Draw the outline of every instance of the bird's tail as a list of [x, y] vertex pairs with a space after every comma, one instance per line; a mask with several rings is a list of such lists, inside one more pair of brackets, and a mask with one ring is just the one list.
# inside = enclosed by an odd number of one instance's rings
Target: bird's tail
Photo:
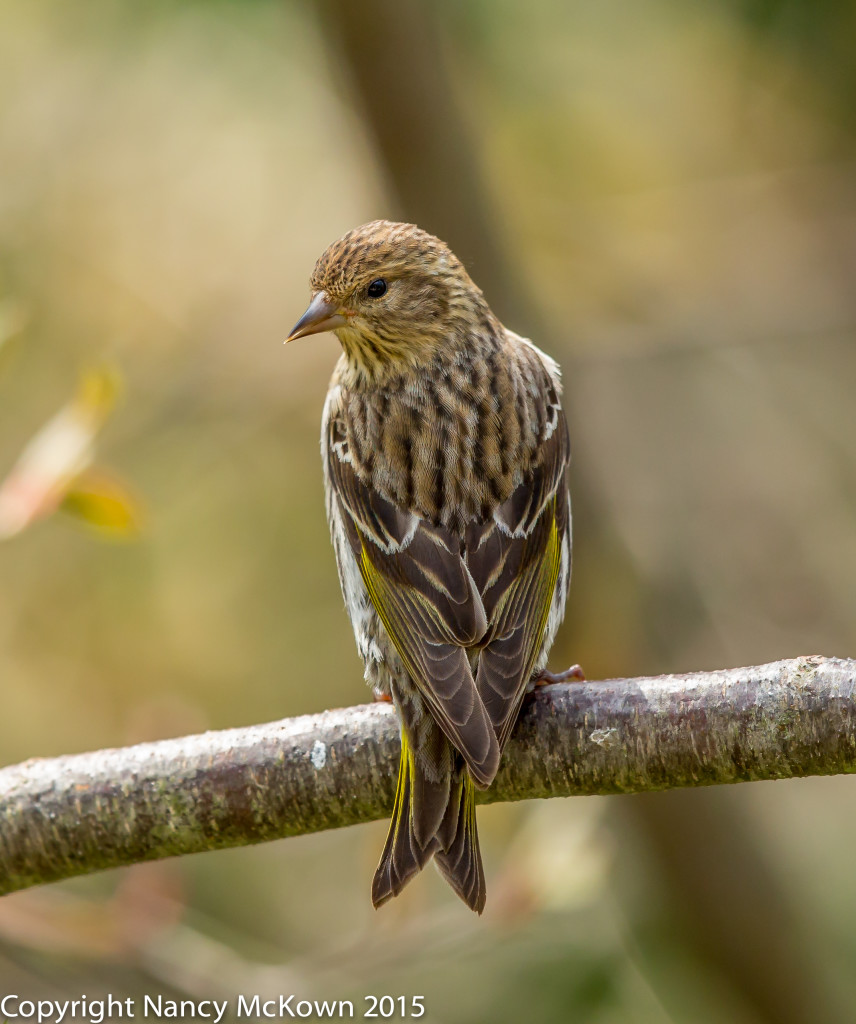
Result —
[[400, 892], [433, 856], [440, 871], [460, 898], [473, 910], [480, 914], [484, 908], [486, 893], [483, 867], [480, 854], [475, 814], [475, 787], [461, 759], [450, 750], [451, 770], [447, 769], [436, 781], [430, 778], [416, 756], [403, 730], [402, 748], [395, 802], [389, 831], [372, 886], [372, 902], [377, 908]]
[[448, 824], [448, 837], [443, 846], [435, 855], [435, 861], [441, 873], [458, 896], [474, 911], [481, 915], [484, 908], [486, 896], [484, 872], [480, 853], [475, 808], [475, 786], [466, 769], [462, 767], [458, 781], [453, 786], [444, 824]]

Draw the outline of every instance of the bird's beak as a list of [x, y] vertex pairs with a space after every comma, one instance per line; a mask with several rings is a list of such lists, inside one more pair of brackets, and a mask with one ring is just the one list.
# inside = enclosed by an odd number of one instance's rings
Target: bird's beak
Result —
[[318, 333], [335, 330], [345, 325], [347, 321], [339, 307], [329, 299], [325, 291], [321, 290], [314, 295], [306, 311], [296, 324], [285, 341], [287, 343], [299, 338]]

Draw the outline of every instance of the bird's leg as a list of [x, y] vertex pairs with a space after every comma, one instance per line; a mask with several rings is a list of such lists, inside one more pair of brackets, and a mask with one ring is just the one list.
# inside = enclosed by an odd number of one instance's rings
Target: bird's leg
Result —
[[566, 683], [574, 681], [581, 682], [585, 681], [585, 676], [580, 664], [576, 664], [563, 671], [558, 673], [552, 673], [545, 668], [536, 676], [532, 680], [532, 686], [534, 687], [558, 683]]
[[382, 690], [377, 687], [372, 687], [373, 698], [375, 702], [385, 702], [390, 703], [392, 702], [392, 698], [391, 694], [383, 692]]

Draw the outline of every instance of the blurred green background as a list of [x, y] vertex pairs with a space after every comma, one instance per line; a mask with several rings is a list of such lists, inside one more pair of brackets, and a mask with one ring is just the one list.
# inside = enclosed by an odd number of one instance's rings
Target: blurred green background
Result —
[[[451, 243], [500, 315], [562, 361], [574, 451], [575, 577], [553, 667], [581, 661], [589, 678], [725, 667], [814, 653], [847, 656], [856, 650], [856, 116], [855, 5], [804, 0], [734, 0], [695, 6], [671, 0], [531, 0], [111, 3], [106, 0], [0, 0], [0, 477], [75, 390], [81, 371], [107, 361], [124, 377], [125, 398], [98, 438], [97, 456], [145, 505], [143, 533], [134, 543], [108, 543], [59, 514], [0, 544], [0, 763], [270, 720], [367, 700], [324, 521], [318, 430], [327, 380], [339, 348], [331, 335], [281, 347], [308, 298], [308, 275], [323, 247], [354, 225], [379, 216], [413, 219]], [[365, 993], [425, 996], [426, 1022], [784, 1023], [856, 1020], [855, 780], [839, 777], [619, 798], [591, 798], [482, 808], [480, 817], [489, 893], [485, 917], [472, 918], [430, 870], [378, 914], [367, 893], [385, 824], [127, 869], [0, 900], [0, 991], [52, 998], [153, 994], [234, 999], [239, 991], [360, 999]]]

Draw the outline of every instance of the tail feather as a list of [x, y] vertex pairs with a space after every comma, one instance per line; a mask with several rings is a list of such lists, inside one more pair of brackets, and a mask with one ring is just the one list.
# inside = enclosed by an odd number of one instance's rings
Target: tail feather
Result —
[[402, 733], [402, 747], [394, 807], [389, 829], [380, 861], [372, 882], [372, 902], [377, 909], [391, 898], [398, 895], [404, 887], [425, 865], [437, 848], [437, 839], [431, 835], [425, 843], [420, 843], [416, 835], [413, 812], [414, 778], [416, 771], [414, 755], [404, 733]]
[[375, 907], [380, 906], [399, 893], [433, 856], [440, 871], [460, 898], [479, 915], [484, 908], [486, 892], [475, 819], [474, 784], [463, 763], [437, 781], [431, 781], [421, 769], [404, 732], [394, 808], [384, 849], [372, 883], [372, 900]]
[[435, 855], [435, 862], [444, 877], [459, 897], [476, 913], [481, 914], [485, 906], [486, 894], [485, 878], [480, 852], [475, 811], [475, 787], [469, 775], [464, 772], [454, 790], [449, 803], [447, 819], [444, 823], [447, 833], [442, 847]]

